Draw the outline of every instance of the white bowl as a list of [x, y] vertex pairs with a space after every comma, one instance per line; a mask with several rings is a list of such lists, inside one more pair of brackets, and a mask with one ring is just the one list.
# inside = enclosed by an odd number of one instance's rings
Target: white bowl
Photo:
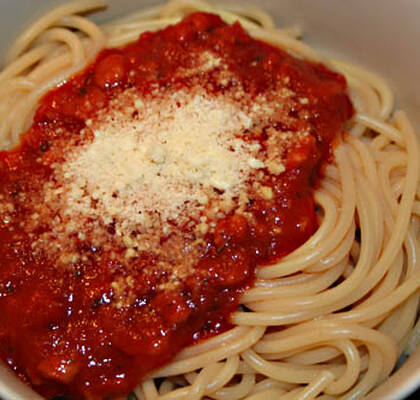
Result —
[[[302, 25], [305, 33], [304, 38], [306, 42], [328, 54], [361, 64], [379, 73], [389, 81], [396, 95], [398, 106], [406, 111], [420, 134], [420, 47], [418, 42], [420, 38], [420, 1], [416, 0], [349, 0], [345, 1], [329, 0], [248, 0], [270, 12], [280, 24], [288, 25], [298, 23]], [[0, 0], [0, 54], [3, 54], [14, 38], [22, 29], [52, 7], [65, 2], [65, 0]], [[418, 348], [400, 369], [369, 395], [367, 399], [396, 400], [402, 399], [420, 387], [420, 348]], [[41, 398], [20, 381], [4, 366], [0, 364], [0, 398], [7, 400], [35, 400]], [[105, 20], [158, 2], [151, 0], [110, 0], [110, 6], [108, 10], [97, 15], [96, 19]]]

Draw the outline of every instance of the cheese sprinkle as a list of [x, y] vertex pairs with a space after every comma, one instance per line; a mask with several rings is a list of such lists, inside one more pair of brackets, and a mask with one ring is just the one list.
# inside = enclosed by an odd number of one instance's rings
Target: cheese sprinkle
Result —
[[[158, 212], [163, 223], [178, 218], [193, 208], [202, 207], [214, 196], [214, 189], [223, 192], [223, 198], [233, 198], [245, 189], [245, 182], [253, 171], [264, 163], [256, 159], [260, 145], [255, 141], [247, 142], [234, 135], [241, 132], [252, 124], [252, 119], [236, 105], [228, 103], [222, 96], [209, 96], [204, 92], [193, 95], [186, 92], [175, 92], [148, 101], [143, 99], [144, 105], [136, 118], [118, 112], [94, 126], [94, 141], [77, 149], [63, 166], [64, 185], [69, 188], [67, 205], [75, 211], [101, 218], [108, 224], [115, 218], [123, 220], [124, 230], [145, 226], [145, 216]], [[98, 201], [94, 210], [84, 199], [87, 195]]]

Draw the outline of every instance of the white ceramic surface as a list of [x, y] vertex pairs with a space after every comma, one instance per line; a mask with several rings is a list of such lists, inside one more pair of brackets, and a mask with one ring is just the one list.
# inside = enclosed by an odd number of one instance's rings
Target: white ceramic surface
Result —
[[[330, 55], [358, 63], [382, 74], [390, 83], [396, 95], [398, 105], [406, 111], [420, 133], [420, 0], [265, 0], [247, 0], [269, 11], [279, 23], [288, 25], [298, 23], [304, 27], [306, 42]], [[19, 32], [32, 21], [54, 6], [65, 2], [65, 0], [0, 0], [0, 56], [4, 53], [8, 45]], [[420, 386], [420, 349], [419, 348], [397, 372], [368, 396], [368, 400], [400, 400]], [[0, 365], [0, 399], [9, 400], [35, 400], [40, 398], [12, 375], [6, 367]], [[105, 20], [157, 2], [153, 0], [110, 0], [110, 6], [108, 10], [95, 16], [95, 20]]]

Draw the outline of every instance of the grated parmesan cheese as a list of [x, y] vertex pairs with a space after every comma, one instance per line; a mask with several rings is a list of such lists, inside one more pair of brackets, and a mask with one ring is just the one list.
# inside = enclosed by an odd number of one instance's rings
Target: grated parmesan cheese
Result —
[[[78, 148], [62, 166], [64, 187], [68, 188], [66, 201], [68, 207], [76, 212], [101, 218], [107, 223], [115, 219], [122, 221], [119, 228], [126, 232], [145, 225], [146, 215], [158, 211], [161, 221], [174, 220], [192, 208], [205, 205], [214, 194], [214, 189], [224, 192], [223, 198], [232, 198], [245, 189], [245, 182], [253, 169], [264, 168], [264, 163], [255, 157], [260, 145], [254, 142], [248, 142], [235, 136], [235, 132], [241, 132], [249, 123], [250, 116], [240, 109], [237, 104], [230, 103], [222, 96], [211, 96], [202, 91], [192, 96], [186, 92], [178, 92], [176, 98], [167, 95], [162, 98], [143, 100], [144, 108], [138, 119], [134, 120], [129, 113], [117, 113], [109, 120], [100, 120], [93, 124], [94, 140]], [[97, 207], [92, 209], [90, 198], [97, 200]], [[139, 100], [129, 100], [135, 103]]]

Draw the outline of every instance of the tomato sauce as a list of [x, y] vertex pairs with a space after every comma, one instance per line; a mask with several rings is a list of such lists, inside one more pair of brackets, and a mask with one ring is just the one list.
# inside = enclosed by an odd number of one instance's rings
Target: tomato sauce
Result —
[[[230, 27], [216, 15], [197, 13], [159, 32], [142, 34], [138, 41], [120, 49], [103, 50], [91, 65], [43, 98], [34, 118], [33, 126], [22, 136], [20, 144], [14, 150], [0, 153], [0, 194], [3, 205], [0, 224], [0, 356], [5, 363], [38, 392], [49, 398], [59, 395], [95, 399], [127, 395], [147, 373], [169, 362], [182, 348], [231, 328], [229, 317], [238, 306], [241, 293], [252, 285], [256, 266], [273, 263], [305, 242], [317, 228], [313, 190], [319, 178], [321, 166], [331, 158], [331, 145], [353, 112], [344, 77], [318, 64], [295, 58], [286, 52], [250, 37], [237, 22]], [[86, 126], [86, 121], [128, 87], [142, 93], [150, 92], [150, 81], [169, 86], [179, 67], [189, 67], [191, 56], [209, 49], [222, 57], [248, 94], [255, 96], [268, 90], [280, 80], [302, 100], [291, 111], [287, 121], [276, 121], [273, 126], [280, 131], [297, 131], [303, 123], [311, 127], [310, 134], [286, 155], [286, 171], [280, 175], [264, 174], [263, 183], [273, 189], [273, 199], [250, 198], [245, 210], [254, 217], [252, 224], [240, 214], [232, 213], [219, 220], [213, 233], [207, 235], [205, 250], [195, 267], [195, 272], [173, 290], [157, 291], [157, 278], [152, 274], [145, 277], [141, 265], [153, 263], [150, 255], [144, 254], [137, 261], [137, 271], [133, 276], [137, 297], [131, 306], [117, 308], [112, 306], [113, 296], [110, 285], [117, 271], [124, 278], [124, 266], [99, 248], [81, 249], [89, 256], [68, 268], [58, 268], [50, 258], [35, 256], [32, 251], [33, 236], [43, 231], [43, 225], [30, 236], [24, 228], [32, 214], [26, 199], [37, 199], [40, 187], [51, 177], [50, 164], [60, 162], [70, 141], [76, 146], [78, 133]], [[212, 91], [222, 93], [226, 88], [214, 85]]]

